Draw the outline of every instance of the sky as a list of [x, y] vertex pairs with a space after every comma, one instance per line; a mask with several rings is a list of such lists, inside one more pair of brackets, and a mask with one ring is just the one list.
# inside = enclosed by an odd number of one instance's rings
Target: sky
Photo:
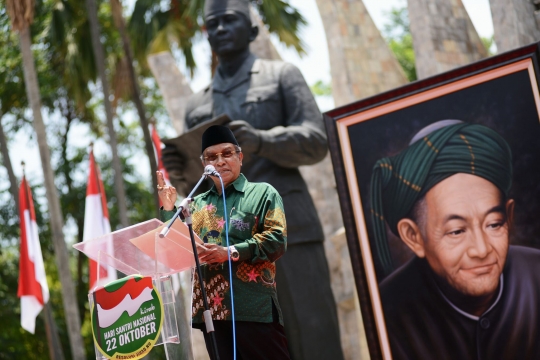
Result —
[[[292, 50], [286, 48], [273, 39], [275, 44], [283, 59], [294, 64], [300, 68], [308, 84], [313, 84], [319, 80], [330, 83], [330, 68], [325, 33], [315, 0], [289, 0], [291, 4], [299, 10], [308, 21], [308, 25], [302, 30], [301, 37], [307, 45], [307, 55], [301, 58]], [[10, 155], [15, 173], [18, 178], [22, 177], [21, 161], [24, 160], [27, 164], [26, 169], [27, 177], [36, 179], [36, 182], [41, 182], [42, 175], [38, 149], [35, 138], [22, 131], [10, 141]], [[477, 31], [481, 37], [491, 37], [493, 33], [493, 28], [490, 9], [488, 0], [462, 0]], [[193, 90], [198, 91], [208, 84], [210, 80], [209, 66], [210, 50], [207, 40], [203, 39], [195, 45], [194, 53], [198, 64], [198, 69], [190, 82]], [[364, 0], [364, 3], [377, 27], [382, 29], [388, 18], [387, 13], [393, 8], [406, 7], [406, 0]], [[87, 135], [88, 129], [84, 126], [79, 126], [72, 130], [69, 141], [75, 143], [79, 146], [88, 144], [92, 139]], [[333, 109], [333, 100], [329, 97], [317, 99], [322, 112]], [[104, 141], [97, 141], [95, 147], [96, 156], [109, 152], [108, 147]], [[4, 168], [0, 167], [0, 188], [7, 188], [8, 184], [1, 179], [7, 179], [7, 174]], [[149, 174], [147, 162], [143, 161], [140, 173]], [[159, 134], [164, 137], [174, 137], [171, 126], [168, 134]], [[133, 5], [134, 0], [124, 1], [128, 8]], [[135, 114], [126, 114], [134, 118], [125, 120], [138, 121]], [[53, 117], [45, 119], [46, 123], [55, 119]], [[134, 164], [138, 159], [133, 159]]]

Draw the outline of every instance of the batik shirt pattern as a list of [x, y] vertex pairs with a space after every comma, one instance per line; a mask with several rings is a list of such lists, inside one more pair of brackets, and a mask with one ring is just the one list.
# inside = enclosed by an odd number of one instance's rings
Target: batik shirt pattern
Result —
[[[287, 236], [285, 216], [281, 197], [271, 185], [264, 183], [250, 183], [242, 174], [225, 191], [227, 207], [226, 211], [228, 222], [229, 244], [235, 246], [240, 256], [239, 262], [232, 262], [235, 315], [236, 321], [272, 322], [272, 302], [274, 302], [279, 314], [280, 323], [282, 323], [281, 314], [277, 298], [275, 279], [275, 261], [285, 253]], [[204, 242], [227, 246], [225, 233], [226, 223], [222, 196], [214, 188], [196, 197], [191, 207], [194, 230]], [[231, 320], [230, 282], [228, 261], [217, 265], [202, 265], [202, 271], [208, 301], [213, 320]], [[192, 312], [194, 324], [203, 322], [202, 315], [204, 308], [201, 290], [197, 277], [194, 284]]]

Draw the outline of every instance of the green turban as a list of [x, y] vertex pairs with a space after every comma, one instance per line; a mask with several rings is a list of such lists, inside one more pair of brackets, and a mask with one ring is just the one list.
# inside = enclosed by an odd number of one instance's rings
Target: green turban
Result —
[[371, 182], [371, 213], [374, 229], [376, 253], [387, 275], [393, 270], [386, 234], [385, 221], [393, 233], [399, 236], [396, 223], [408, 216], [416, 201], [426, 194], [428, 190], [443, 180], [457, 173], [464, 173], [479, 176], [493, 183], [507, 196], [512, 182], [511, 150], [505, 140], [496, 132], [484, 126], [447, 120], [430, 125], [437, 128], [437, 124], [451, 122], [453, 125], [443, 127], [431, 132], [423, 130], [416, 136], [408, 147], [395, 156], [380, 159], [374, 166]]

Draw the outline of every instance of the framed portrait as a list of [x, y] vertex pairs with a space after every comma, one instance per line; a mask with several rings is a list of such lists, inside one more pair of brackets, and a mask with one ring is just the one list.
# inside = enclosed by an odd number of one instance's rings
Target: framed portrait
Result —
[[[413, 194], [415, 190], [424, 197], [428, 192], [420, 193], [425, 182], [417, 184], [406, 176], [418, 178], [419, 168], [428, 174], [441, 148], [430, 138], [433, 125], [437, 129], [465, 124], [479, 125], [508, 144], [511, 164], [505, 175], [512, 181], [504, 200], [513, 199], [512, 226], [508, 233], [509, 248], [518, 247], [540, 249], [540, 148], [539, 43], [506, 53], [426, 79], [335, 109], [324, 114], [346, 234], [371, 357], [388, 359], [408, 357], [395, 354], [400, 345], [393, 344], [393, 331], [408, 332], [405, 325], [389, 325], [393, 319], [388, 306], [382, 299], [381, 285], [386, 286], [392, 276], [420, 256], [396, 229], [395, 221], [390, 225], [388, 207], [399, 207], [407, 201], [386, 194], [402, 190], [380, 188], [381, 177], [393, 178]], [[405, 160], [395, 158], [418, 142], [423, 142], [426, 151], [433, 150], [432, 160], [415, 160], [420, 162], [407, 176], [396, 169], [395, 161], [401, 161], [401, 169], [410, 170]], [[446, 321], [441, 312], [436, 315], [425, 315], [425, 333], [415, 338], [409, 338], [403, 347], [415, 347], [414, 342], [430, 341], [432, 348], [437, 346], [437, 339], [427, 340], [438, 332], [437, 322]], [[461, 131], [457, 132], [470, 151], [472, 174], [484, 155], [501, 161], [506, 156], [492, 151], [487, 147], [482, 155]], [[471, 336], [478, 336], [488, 321], [481, 313], [474, 317], [479, 327]], [[491, 305], [499, 302], [503, 286], [498, 279]], [[478, 354], [490, 354], [495, 348], [482, 349], [481, 340], [467, 339], [479, 347]], [[424, 261], [433, 268], [436, 288], [443, 275], [434, 268], [430, 259]], [[378, 202], [386, 207], [384, 215], [377, 205], [377, 198], [381, 192], [384, 198]], [[476, 142], [489, 147], [492, 140], [480, 138]], [[395, 289], [383, 290], [398, 298], [402, 296]], [[486, 332], [495, 331], [493, 323], [487, 325]], [[505, 283], [503, 291], [510, 291], [512, 284]], [[491, 172], [496, 165], [488, 164], [485, 171]], [[374, 174], [382, 166], [387, 173]], [[540, 328], [540, 316], [534, 314], [536, 321]], [[490, 231], [500, 225], [489, 225]], [[409, 218], [412, 210], [404, 210]], [[502, 216], [509, 216], [504, 208]], [[502, 260], [502, 267], [510, 266]], [[436, 307], [432, 301], [427, 307]], [[450, 155], [449, 165], [454, 165]], [[456, 347], [462, 346], [457, 340]]]

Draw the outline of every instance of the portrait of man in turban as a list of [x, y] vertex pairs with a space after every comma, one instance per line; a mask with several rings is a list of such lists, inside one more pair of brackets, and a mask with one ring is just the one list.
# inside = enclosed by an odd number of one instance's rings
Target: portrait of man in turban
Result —
[[394, 156], [381, 159], [375, 165], [372, 177], [372, 219], [375, 230], [376, 251], [384, 265], [390, 258], [386, 242], [386, 225], [411, 249], [415, 256], [388, 276], [380, 285], [381, 298], [393, 356], [398, 359], [433, 358], [443, 355], [453, 359], [477, 358], [533, 358], [539, 354], [540, 316], [537, 305], [540, 301], [540, 250], [526, 247], [509, 245], [515, 202], [508, 197], [512, 182], [512, 153], [506, 141], [496, 132], [483, 125], [463, 123], [457, 120], [443, 120], [422, 129], [411, 141], [408, 147]]
[[[327, 113], [326, 119], [337, 182], [357, 284], [367, 334], [371, 355], [397, 359], [539, 359], [540, 349], [540, 223], [540, 112], [539, 78], [534, 70], [538, 63], [532, 52], [539, 47], [532, 47], [516, 52], [399, 88]], [[531, 57], [523, 60], [524, 50], [531, 51]]]

